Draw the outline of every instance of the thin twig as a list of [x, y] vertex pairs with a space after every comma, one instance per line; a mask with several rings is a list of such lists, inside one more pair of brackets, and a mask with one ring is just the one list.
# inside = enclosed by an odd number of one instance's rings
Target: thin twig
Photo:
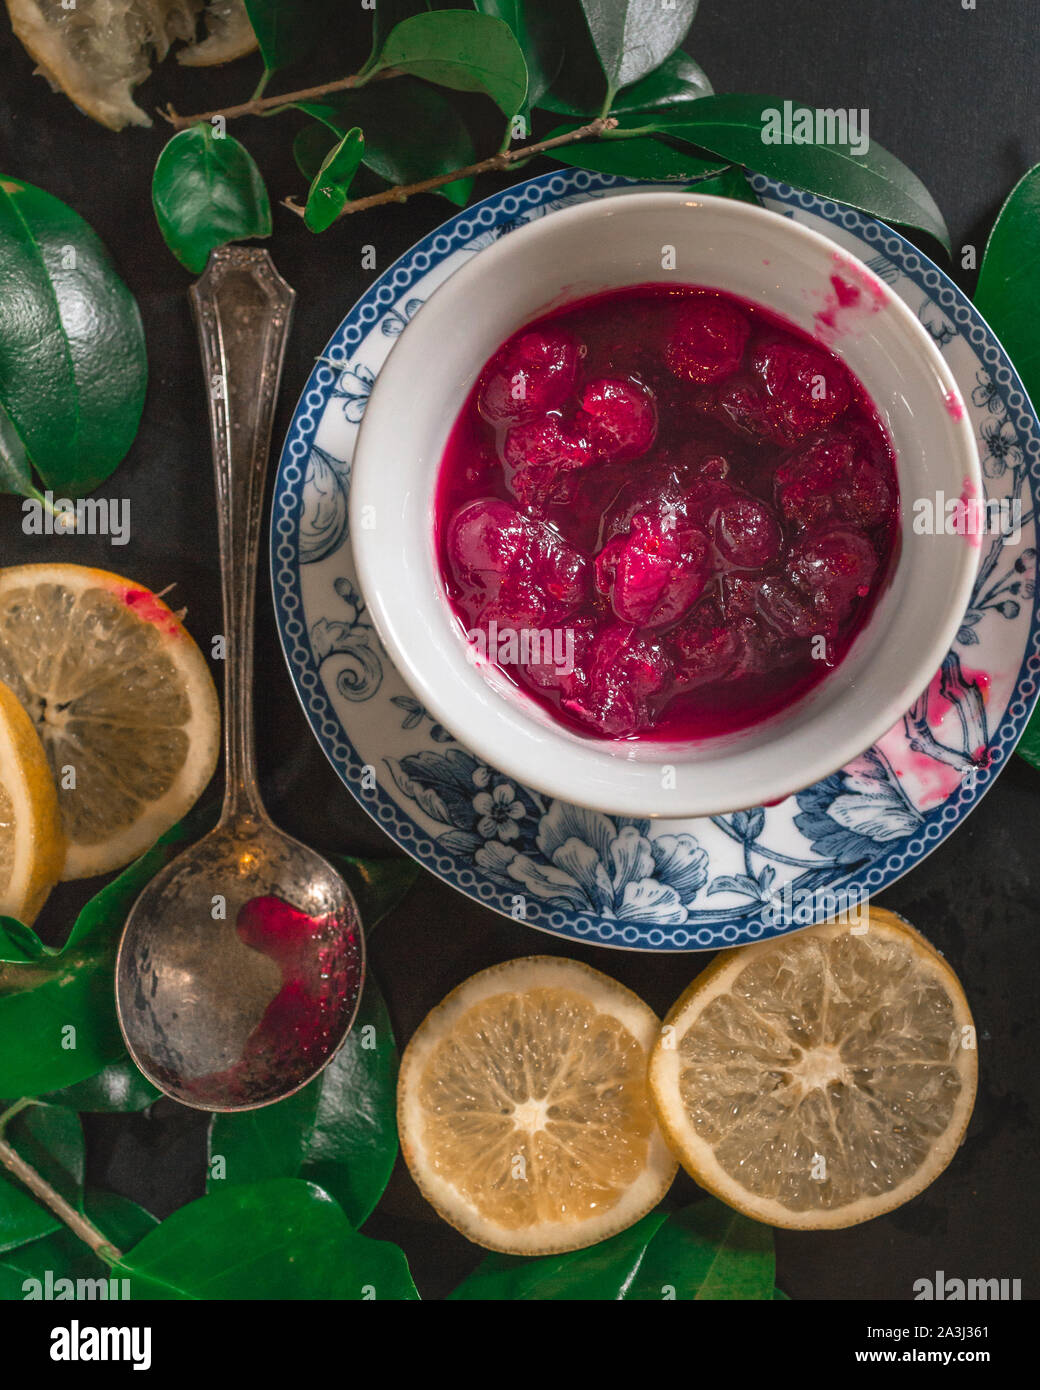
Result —
[[[617, 119], [600, 117], [577, 129], [551, 138], [498, 153], [476, 163], [409, 185], [396, 185], [373, 195], [347, 202], [338, 216], [347, 215], [392, 202], [403, 202], [413, 195], [435, 190], [449, 183], [486, 173], [505, 170], [519, 161], [529, 159], [558, 147], [600, 135], [617, 127]], [[291, 198], [282, 199], [282, 205], [302, 217], [305, 209]]]
[[179, 132], [197, 123], [207, 122], [218, 116], [228, 120], [248, 115], [262, 115], [271, 109], [317, 98], [357, 87], [362, 82], [383, 80], [402, 75], [397, 69], [386, 69], [365, 78], [357, 74], [308, 88], [272, 96], [256, 97], [240, 104], [186, 116], [178, 114], [171, 104], [159, 109], [159, 115]]
[[[7, 1141], [0, 1137], [0, 1162], [40, 1201], [45, 1205], [83, 1242], [108, 1264], [122, 1259], [122, 1254], [86, 1216], [73, 1208], [31, 1165], [27, 1163]], [[2, 1118], [6, 1123], [21, 1106], [13, 1106]]]

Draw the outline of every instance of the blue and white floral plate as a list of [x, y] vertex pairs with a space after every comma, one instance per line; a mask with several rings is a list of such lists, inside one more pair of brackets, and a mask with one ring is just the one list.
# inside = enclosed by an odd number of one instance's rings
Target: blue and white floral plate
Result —
[[348, 531], [347, 495], [355, 436], [375, 377], [401, 330], [431, 292], [472, 255], [517, 226], [580, 200], [621, 195], [647, 185], [570, 169], [535, 178], [459, 213], [392, 265], [351, 309], [318, 360], [296, 410], [280, 462], [273, 507], [271, 553], [275, 607], [288, 666], [313, 732], [349, 791], [396, 842], [435, 875], [487, 907], [564, 937], [614, 947], [660, 950], [710, 949], [753, 941], [821, 919], [895, 882], [952, 832], [986, 791], [1016, 744], [1036, 698], [1040, 655], [1033, 497], [1040, 477], [1040, 425], [1005, 351], [959, 289], [901, 235], [860, 213], [756, 176], [752, 182], [765, 205], [823, 232], [861, 259], [909, 304], [935, 340], [956, 376], [979, 440], [988, 497], [1020, 508], [1021, 535], [984, 535], [979, 576], [963, 627], [928, 692], [874, 748], [843, 770], [780, 804], [707, 819], [636, 821], [546, 799], [481, 762], [428, 715], [393, 668], [374, 631], [357, 587]]

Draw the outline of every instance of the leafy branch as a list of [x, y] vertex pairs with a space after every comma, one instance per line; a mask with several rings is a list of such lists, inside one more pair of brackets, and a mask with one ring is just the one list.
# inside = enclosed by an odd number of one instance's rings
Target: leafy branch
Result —
[[[474, 163], [407, 185], [395, 185], [379, 193], [345, 202], [337, 216], [355, 213], [392, 202], [400, 203], [417, 194], [434, 191], [447, 184], [486, 173], [505, 170], [514, 164], [582, 140], [604, 135], [618, 127], [617, 119], [600, 117], [577, 129], [532, 143], [506, 150]], [[291, 198], [282, 199], [282, 205], [302, 217], [307, 210]]]
[[[317, 121], [296, 133], [294, 155], [310, 186], [306, 200], [288, 196], [281, 203], [318, 234], [343, 217], [431, 192], [462, 206], [469, 200], [475, 180], [545, 154], [571, 165], [642, 180], [690, 183], [711, 177], [706, 192], [755, 202], [743, 172], [747, 168], [927, 233], [949, 249], [949, 236], [936, 202], [912, 172], [874, 141], [865, 150], [835, 138], [819, 145], [766, 140], [766, 124], [786, 102], [764, 94], [715, 94], [701, 68], [679, 48], [698, 9], [698, 0], [675, 0], [663, 12], [659, 0], [472, 0], [472, 8], [429, 9], [419, 0], [395, 0], [374, 10], [371, 53], [353, 74], [270, 97], [258, 91], [250, 100], [185, 117], [169, 107], [164, 114], [176, 132], [157, 164], [152, 192], [165, 239], [189, 269], [200, 270], [212, 248], [231, 240], [269, 234], [269, 205], [259, 169], [218, 120], [301, 112]], [[329, 21], [284, 0], [248, 0], [268, 74], [293, 58], [278, 52], [277, 34], [294, 31], [293, 53], [327, 42]], [[457, 94], [476, 95], [506, 119], [497, 154], [478, 159], [470, 128], [479, 113], [472, 100], [460, 108]], [[567, 119], [566, 124], [537, 129], [543, 111]], [[188, 139], [217, 121], [211, 140]]]
[[358, 73], [339, 79], [271, 97], [255, 97], [245, 102], [191, 115], [179, 115], [171, 104], [159, 109], [158, 114], [179, 132], [199, 123], [211, 123], [220, 118], [226, 121], [246, 116], [261, 116], [287, 109], [301, 102], [310, 101], [362, 86], [371, 80], [380, 80], [403, 76], [402, 71], [390, 69], [368, 76]]
[[78, 1211], [33, 1167], [17, 1151], [4, 1137], [7, 1124], [21, 1111], [38, 1103], [34, 1098], [24, 1098], [15, 1102], [0, 1115], [0, 1161], [37, 1199], [43, 1203], [84, 1243], [100, 1258], [111, 1265], [122, 1258], [122, 1254], [84, 1214]]

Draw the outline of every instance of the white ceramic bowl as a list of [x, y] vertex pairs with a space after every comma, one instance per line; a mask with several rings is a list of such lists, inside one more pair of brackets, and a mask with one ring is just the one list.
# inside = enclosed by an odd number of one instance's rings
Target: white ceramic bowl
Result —
[[[550, 796], [619, 815], [683, 817], [712, 814], [777, 801], [841, 768], [884, 734], [925, 689], [949, 649], [968, 602], [978, 560], [977, 541], [960, 535], [913, 533], [916, 498], [983, 496], [977, 451], [952, 375], [929, 336], [903, 302], [834, 242], [770, 211], [739, 202], [680, 192], [617, 195], [547, 215], [481, 250], [437, 290], [409, 323], [380, 372], [366, 409], [354, 457], [350, 507], [353, 551], [365, 600], [393, 661], [430, 712], [487, 763]], [[569, 732], [492, 666], [475, 665], [439, 578], [434, 536], [434, 488], [447, 437], [485, 361], [521, 325], [560, 304], [608, 288], [667, 281], [717, 287], [765, 305], [826, 342], [861, 380], [876, 404], [895, 448], [902, 507], [901, 547], [891, 580], [842, 663], [796, 704], [756, 727], [702, 743], [612, 742]], [[833, 276], [860, 290], [857, 304], [841, 308]]]

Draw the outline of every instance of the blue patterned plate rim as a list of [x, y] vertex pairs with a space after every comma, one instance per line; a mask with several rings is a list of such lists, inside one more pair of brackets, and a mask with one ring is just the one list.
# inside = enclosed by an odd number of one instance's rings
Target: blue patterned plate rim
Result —
[[[456, 214], [397, 259], [355, 303], [317, 360], [297, 404], [280, 459], [273, 500], [270, 550], [273, 597], [281, 644], [296, 692], [314, 734], [345, 787], [397, 844], [430, 871], [482, 905], [555, 935], [621, 949], [680, 951], [715, 949], [772, 937], [819, 920], [891, 885], [949, 836], [987, 791], [1021, 735], [1038, 696], [1040, 617], [1035, 545], [1025, 548], [1006, 575], [985, 589], [1003, 557], [1003, 540], [992, 541], [958, 640], [942, 668], [941, 696], [963, 731], [961, 750], [942, 743], [930, 726], [928, 699], [903, 717], [908, 748], [922, 747], [957, 784], [930, 810], [914, 804], [880, 743], [859, 763], [790, 798], [784, 809], [808, 850], [795, 857], [764, 844], [768, 811], [760, 807], [705, 821], [663, 824], [606, 816], [543, 799], [483, 765], [436, 724], [427, 733], [440, 748], [386, 761], [398, 796], [392, 794], [358, 752], [320, 672], [327, 649], [348, 653], [377, 689], [389, 660], [363, 618], [364, 604], [345, 571], [349, 552], [344, 523], [324, 561], [342, 547], [334, 586], [352, 618], [305, 624], [300, 531], [314, 464], [345, 497], [350, 465], [313, 444], [329, 405], [346, 395], [344, 415], [355, 427], [374, 376], [349, 349], [369, 342], [377, 327], [397, 333], [420, 303], [406, 292], [457, 250], [471, 250], [564, 202], [665, 185], [562, 169], [514, 186]], [[975, 407], [987, 478], [1014, 500], [1030, 481], [1030, 506], [1021, 520], [1023, 536], [1035, 533], [1033, 501], [1040, 481], [1040, 425], [1017, 373], [991, 329], [947, 274], [891, 227], [844, 206], [754, 174], [753, 187], [766, 204], [790, 217], [801, 211], [829, 224], [823, 229], [840, 241], [842, 231], [879, 252], [866, 263], [891, 284], [903, 277], [925, 295], [917, 313], [943, 351], [967, 345], [993, 371], [975, 370], [975, 387], [958, 382]], [[983, 647], [977, 629], [987, 617], [1019, 630], [1022, 652], [1001, 718], [989, 729], [979, 675], [963, 668], [960, 652]], [[413, 696], [403, 693], [389, 699], [386, 722], [406, 714], [401, 729], [413, 729], [429, 717]], [[740, 858], [736, 873], [710, 875], [704, 835]], [[403, 803], [409, 801], [447, 830], [435, 838]], [[707, 908], [694, 905], [712, 895], [738, 899], [733, 905]], [[349, 376], [355, 396], [335, 386]], [[369, 698], [352, 687], [348, 700]]]

